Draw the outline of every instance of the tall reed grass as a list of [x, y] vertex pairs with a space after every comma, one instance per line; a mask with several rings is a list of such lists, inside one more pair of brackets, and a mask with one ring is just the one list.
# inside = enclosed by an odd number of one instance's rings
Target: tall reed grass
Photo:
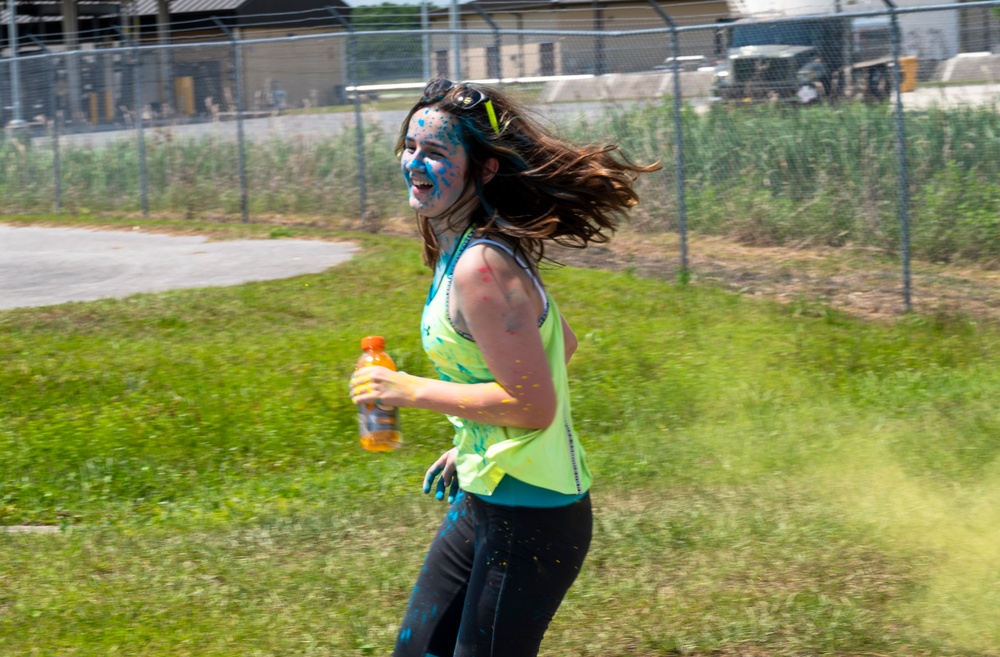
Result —
[[[245, 142], [250, 211], [255, 214], [334, 215], [359, 215], [359, 182], [355, 131], [338, 135]], [[237, 215], [240, 211], [239, 159], [237, 142], [226, 139], [178, 139], [168, 130], [151, 132], [146, 141], [149, 205], [151, 212], [181, 214], [190, 218], [218, 215]], [[73, 213], [138, 212], [142, 206], [138, 143], [126, 138], [101, 148], [65, 146], [60, 153], [62, 202], [64, 210]], [[2, 210], [10, 212], [51, 212], [55, 196], [52, 147], [35, 145], [24, 139], [0, 139], [0, 193], [3, 197]], [[382, 213], [395, 214], [407, 211], [406, 199], [398, 182], [398, 166], [392, 147], [392, 138], [370, 125], [365, 130], [366, 183], [370, 205]]]
[[[899, 247], [899, 175], [893, 115], [887, 106], [852, 104], [833, 107], [716, 107], [701, 116], [688, 108], [682, 115], [688, 223], [693, 230], [734, 236], [748, 242], [775, 245], [799, 240], [836, 247], [848, 243], [871, 244], [893, 254]], [[995, 107], [966, 108], [906, 113], [908, 187], [913, 253], [940, 262], [956, 259], [992, 260], [1000, 257], [1000, 114]], [[646, 180], [646, 198], [660, 194], [669, 211], [660, 218], [662, 227], [675, 230], [676, 188], [673, 184], [674, 125], [667, 106], [654, 106], [608, 115], [575, 131], [577, 137], [595, 133], [618, 137], [626, 151], [640, 158], [661, 158], [667, 166], [669, 183]]]
[[[726, 234], [749, 243], [772, 245], [799, 242], [836, 246], [857, 242], [895, 253], [900, 245], [898, 168], [893, 117], [888, 106], [849, 104], [817, 107], [715, 107], [701, 115], [688, 106], [682, 114], [688, 226], [708, 234]], [[938, 261], [1000, 259], [1000, 114], [994, 106], [907, 112], [906, 123], [912, 246], [914, 255]], [[247, 143], [247, 169], [251, 211], [256, 214], [361, 216], [355, 132], [343, 134]], [[167, 132], [154, 132], [147, 142], [150, 210], [187, 216], [232, 215], [239, 211], [239, 175], [236, 143], [218, 139], [182, 140]], [[664, 161], [666, 173], [641, 180], [643, 224], [662, 230], [676, 230], [678, 208], [674, 172], [674, 127], [670, 103], [611, 108], [595, 119], [581, 118], [562, 127], [569, 137], [584, 141], [599, 139], [619, 142], [630, 157], [638, 162]], [[102, 149], [74, 147], [61, 152], [63, 205], [70, 212], [126, 212], [140, 209], [138, 148], [133, 140], [122, 140]], [[0, 141], [0, 189], [6, 211], [50, 211], [53, 201], [52, 151], [21, 140]], [[368, 206], [384, 216], [408, 213], [392, 148], [393, 137], [376, 125], [365, 126], [365, 182]]]

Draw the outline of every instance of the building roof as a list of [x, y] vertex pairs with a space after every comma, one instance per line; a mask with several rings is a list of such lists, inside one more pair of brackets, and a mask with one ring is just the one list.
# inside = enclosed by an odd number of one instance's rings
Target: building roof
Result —
[[[313, 11], [322, 12], [329, 6], [351, 12], [345, 0], [168, 0], [167, 7], [171, 14], [202, 14], [225, 13], [232, 15], [245, 16], [270, 14], [277, 16]], [[116, 16], [122, 13], [128, 16], [155, 16], [159, 14], [159, 0], [138, 0], [133, 4], [126, 4], [117, 0], [78, 0], [76, 4], [78, 17]], [[62, 0], [18, 0], [17, 5], [18, 23], [32, 20], [62, 17]], [[0, 11], [0, 22], [6, 23], [10, 13], [4, 1]]]
[[[224, 12], [231, 12], [241, 15], [268, 14], [287, 14], [306, 11], [323, 11], [328, 5], [339, 9], [348, 7], [344, 0], [169, 0], [168, 6], [170, 14], [182, 14]], [[130, 13], [142, 15], [154, 15], [158, 13], [158, 0], [138, 0], [134, 9], [130, 9]]]
[[[524, 10], [539, 10], [553, 7], [556, 3], [551, 0], [470, 0], [458, 3], [459, 12], [463, 14], [477, 13], [472, 5], [478, 4], [482, 10], [488, 13], [497, 13]], [[431, 15], [440, 14], [448, 14], [450, 10], [449, 6], [431, 10]]]
[[[571, 7], [597, 7], [605, 8], [611, 5], [619, 5], [623, 4], [639, 6], [644, 6], [648, 4], [642, 0], [477, 0], [467, 0], [459, 4], [459, 13], [465, 15], [477, 13], [473, 5], [478, 4], [480, 8], [488, 14], [563, 9]], [[449, 15], [450, 7], [445, 7], [430, 11], [431, 16]], [[667, 2], [663, 4], [669, 5], [674, 3]]]
[[[18, 23], [55, 19], [58, 20], [62, 12], [62, 5], [60, 0], [19, 0], [16, 4]], [[121, 8], [121, 2], [113, 2], [78, 0], [77, 9], [79, 17], [86, 17], [110, 15], [117, 15]], [[9, 19], [9, 7], [5, 1], [0, 12], [0, 23], [7, 23]]]
[[[168, 10], [171, 16], [185, 15], [188, 19], [215, 16], [234, 18], [237, 24], [265, 25], [272, 21], [288, 25], [294, 22], [298, 13], [305, 22], [337, 24], [336, 20], [325, 10], [328, 6], [337, 9], [345, 16], [350, 15], [350, 7], [342, 0], [168, 0]], [[155, 19], [159, 13], [159, 0], [137, 0], [134, 5], [115, 0], [77, 0], [77, 13], [80, 18], [103, 18], [124, 15]], [[61, 21], [62, 16], [62, 0], [17, 0], [18, 23]], [[9, 11], [5, 1], [0, 9], [0, 25], [9, 22]]]

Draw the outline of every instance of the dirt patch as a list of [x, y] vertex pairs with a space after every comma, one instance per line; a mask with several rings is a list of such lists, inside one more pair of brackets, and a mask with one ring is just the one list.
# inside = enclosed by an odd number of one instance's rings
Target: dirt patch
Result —
[[[688, 267], [691, 283], [717, 286], [740, 294], [802, 305], [804, 312], [822, 312], [825, 307], [870, 320], [893, 320], [905, 315], [903, 271], [899, 256], [863, 246], [819, 247], [806, 243], [774, 247], [747, 246], [724, 237], [688, 236]], [[1000, 269], [973, 265], [948, 265], [913, 261], [910, 274], [910, 300], [912, 312], [921, 315], [1000, 322]], [[583, 249], [551, 248], [546, 254], [566, 265], [615, 271], [632, 271], [639, 276], [676, 281], [680, 273], [680, 241], [677, 234], [626, 228], [618, 232], [609, 243]], [[417, 237], [411, 218], [387, 221], [382, 232]]]
[[[827, 307], [868, 319], [886, 320], [905, 315], [903, 272], [901, 260], [874, 249], [852, 246], [833, 248], [803, 244], [781, 247], [751, 247], [718, 237], [693, 237], [688, 240], [688, 269], [692, 282], [718, 286], [741, 294], [774, 299], [783, 303], [798, 303], [816, 310]], [[1000, 321], [1000, 272], [983, 267], [911, 262], [910, 293], [912, 310], [918, 314]], [[582, 250], [565, 249], [553, 250], [552, 256], [565, 264], [618, 271], [632, 270], [638, 275], [677, 281], [680, 273], [680, 245], [677, 235], [660, 233], [619, 232], [610, 243]]]

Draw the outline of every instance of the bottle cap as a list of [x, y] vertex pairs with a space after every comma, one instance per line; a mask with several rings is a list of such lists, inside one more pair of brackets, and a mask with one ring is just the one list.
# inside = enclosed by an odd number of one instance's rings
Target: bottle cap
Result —
[[381, 336], [367, 336], [361, 339], [361, 346], [362, 350], [367, 351], [373, 350], [376, 351], [382, 351], [385, 347], [385, 339]]

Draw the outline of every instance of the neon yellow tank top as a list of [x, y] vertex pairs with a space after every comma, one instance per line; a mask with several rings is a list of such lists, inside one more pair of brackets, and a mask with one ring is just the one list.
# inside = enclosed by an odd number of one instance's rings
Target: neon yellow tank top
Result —
[[592, 479], [584, 450], [573, 428], [561, 316], [555, 303], [540, 285], [531, 268], [515, 256], [508, 245], [474, 237], [471, 227], [462, 238], [451, 261], [431, 287], [422, 317], [422, 345], [442, 380], [463, 383], [482, 383], [495, 381], [473, 339], [455, 329], [448, 314], [448, 301], [454, 267], [470, 244], [485, 242], [503, 249], [528, 271], [544, 296], [546, 304], [539, 327], [558, 401], [555, 417], [550, 426], [540, 430], [490, 425], [450, 415], [446, 416], [455, 428], [454, 444], [458, 447], [457, 472], [462, 490], [479, 495], [491, 495], [505, 474], [531, 485], [569, 495], [581, 495], [589, 489]]

